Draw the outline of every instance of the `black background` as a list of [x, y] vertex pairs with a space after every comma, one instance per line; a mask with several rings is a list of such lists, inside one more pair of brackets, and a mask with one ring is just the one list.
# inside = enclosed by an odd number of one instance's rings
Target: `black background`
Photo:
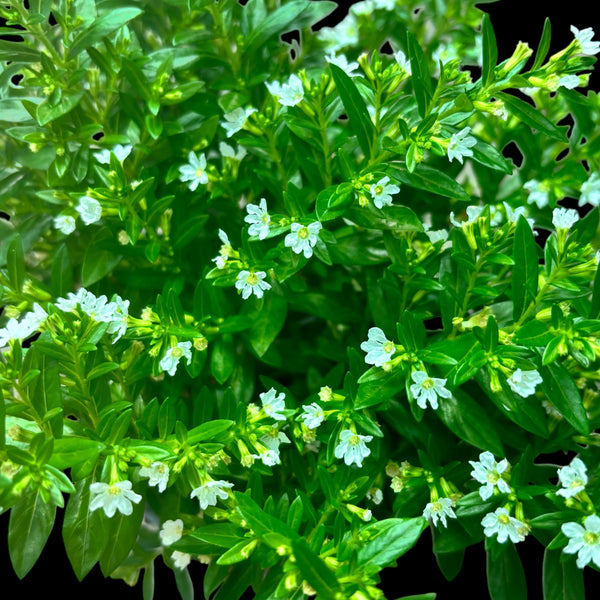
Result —
[[[8, 514], [0, 515], [0, 572], [3, 597], [33, 598], [39, 594], [59, 594], [62, 600], [68, 600], [99, 595], [105, 598], [142, 598], [141, 580], [133, 590], [120, 580], [104, 579], [97, 565], [81, 584], [77, 581], [67, 560], [61, 538], [62, 511], [59, 511], [51, 537], [38, 562], [22, 582], [17, 578], [10, 565], [6, 541]], [[480, 5], [489, 14], [497, 36], [499, 61], [509, 57], [519, 41], [527, 42], [535, 49], [540, 38], [545, 17], [551, 17], [553, 33], [550, 52], [554, 53], [567, 45], [572, 38], [569, 26], [574, 25], [580, 29], [590, 26], [598, 33], [594, 39], [600, 39], [600, 17], [592, 11], [595, 3], [588, 0], [571, 0], [567, 2], [545, 2], [534, 0], [502, 0], [496, 3]], [[467, 600], [489, 598], [485, 577], [485, 556], [482, 544], [467, 549], [463, 569], [453, 582], [447, 582], [438, 569], [431, 548], [430, 532], [426, 531], [415, 548], [401, 559], [397, 568], [382, 571], [382, 587], [388, 599], [427, 592], [438, 592], [437, 600], [449, 600], [459, 596]], [[517, 545], [525, 568], [528, 582], [529, 600], [542, 600], [541, 585], [542, 559], [543, 547], [530, 536], [525, 542]], [[158, 558], [156, 562], [156, 599], [178, 598], [172, 573]], [[589, 598], [597, 597], [600, 586], [600, 574], [587, 567], [584, 571]], [[201, 583], [204, 566], [194, 561], [190, 566], [190, 572], [197, 588], [196, 598], [201, 599]], [[600, 90], [600, 73], [594, 73], [589, 88]], [[350, 3], [341, 3], [340, 8], [333, 16], [338, 19], [343, 17]], [[325, 24], [333, 24], [330, 19]]]

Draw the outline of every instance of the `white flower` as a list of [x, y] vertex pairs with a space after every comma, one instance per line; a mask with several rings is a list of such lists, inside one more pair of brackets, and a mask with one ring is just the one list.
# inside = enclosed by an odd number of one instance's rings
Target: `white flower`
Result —
[[558, 83], [559, 86], [562, 86], [568, 89], [573, 89], [577, 88], [580, 84], [580, 79], [578, 75], [569, 74], [571, 75], [566, 75], [559, 78]]
[[278, 430], [275, 426], [273, 428], [262, 436], [261, 435], [260, 441], [270, 450], [274, 451], [278, 453], [280, 444], [285, 443], [291, 443], [289, 439], [286, 434]]
[[564, 523], [561, 527], [562, 533], [569, 538], [569, 543], [562, 551], [569, 554], [578, 553], [576, 564], [581, 570], [592, 561], [598, 567], [600, 567], [600, 519], [596, 514], [586, 517], [583, 528], [580, 524], [574, 522]]
[[306, 427], [310, 429], [317, 429], [324, 419], [324, 414], [322, 409], [317, 403], [313, 403], [309, 405], [303, 406], [303, 412], [299, 418], [303, 420]]
[[253, 204], [249, 204], [246, 206], [247, 214], [244, 219], [245, 222], [250, 224], [248, 231], [249, 235], [256, 236], [261, 240], [265, 239], [269, 233], [269, 224], [271, 223], [271, 219], [267, 209], [266, 199], [262, 198], [258, 206]]
[[514, 544], [524, 540], [526, 528], [525, 524], [516, 518], [510, 516], [507, 509], [502, 507], [497, 509], [494, 513], [489, 513], [482, 519], [481, 523], [484, 528], [484, 533], [486, 537], [491, 537], [497, 534], [497, 541], [504, 544], [509, 538]]
[[438, 518], [444, 527], [447, 527], [447, 518], [457, 518], [452, 507], [452, 501], [448, 498], [439, 498], [437, 501], [428, 503], [423, 512], [423, 516], [427, 519], [432, 519], [434, 526], [437, 526]]
[[381, 489], [376, 487], [373, 487], [368, 490], [366, 495], [367, 499], [371, 500], [374, 504], [379, 505], [383, 500], [383, 493]]
[[66, 215], [62, 215], [54, 218], [54, 227], [61, 232], [66, 235], [71, 234], [76, 228], [76, 222], [74, 217]]
[[232, 483], [222, 480], [211, 480], [192, 490], [190, 497], [192, 498], [197, 497], [199, 502], [200, 507], [203, 511], [209, 506], [216, 506], [218, 497], [223, 500], [227, 499], [229, 495], [226, 489], [234, 487]]
[[447, 380], [445, 379], [429, 377], [425, 371], [414, 371], [411, 375], [414, 382], [410, 387], [410, 391], [419, 406], [424, 410], [427, 406], [427, 400], [433, 409], [438, 409], [438, 397], [449, 398], [453, 395], [444, 386]]
[[278, 411], [285, 411], [285, 394], [281, 393], [277, 395], [276, 389], [272, 388], [266, 392], [261, 393], [259, 397], [262, 403], [265, 414], [276, 420], [286, 420], [285, 415]]
[[139, 472], [140, 476], [149, 478], [148, 484], [151, 486], [157, 486], [160, 493], [164, 492], [168, 483], [169, 477], [169, 469], [167, 465], [159, 461], [154, 461], [150, 467], [141, 467]]
[[353, 77], [357, 75], [354, 71], [359, 68], [359, 64], [353, 61], [349, 63], [345, 55], [341, 54], [338, 56], [331, 50], [330, 54], [325, 57], [325, 59], [328, 63], [333, 64], [337, 66], [345, 72], [349, 77]]
[[444, 229], [433, 231], [430, 230], [425, 232], [431, 243], [434, 244], [440, 241], [446, 242], [448, 238], [448, 231]]
[[370, 442], [373, 438], [369, 435], [360, 435], [348, 429], [341, 431], [339, 437], [340, 441], [334, 451], [335, 457], [339, 459], [343, 458], [346, 465], [350, 465], [354, 462], [358, 467], [362, 467], [362, 459], [370, 455], [371, 451], [364, 442]]
[[92, 293], [86, 290], [79, 295], [79, 304], [82, 311], [88, 316], [98, 322], [106, 322], [110, 323], [113, 319], [115, 315], [116, 303], [108, 302], [107, 296], [103, 295], [97, 297]]
[[224, 114], [224, 118], [226, 122], [220, 124], [227, 131], [227, 137], [230, 137], [242, 129], [249, 115], [255, 112], [258, 109], [252, 108], [243, 109], [241, 106], [228, 113]]
[[460, 221], [456, 220], [455, 216], [453, 211], [450, 212], [449, 219], [452, 224], [456, 227], [462, 228], [473, 223], [478, 219], [484, 208], [483, 206], [477, 206], [474, 205], [466, 207], [466, 211], [468, 219], [465, 221]]
[[171, 376], [175, 374], [179, 362], [182, 357], [186, 357], [188, 366], [191, 362], [191, 350], [192, 342], [186, 341], [188, 342], [180, 342], [169, 349], [159, 363], [160, 368]]
[[[112, 150], [112, 152], [118, 160], [122, 162], [128, 157], [132, 149], [132, 145], [125, 145], [117, 144]], [[104, 149], [100, 151], [93, 154], [97, 161], [102, 164], [110, 164], [110, 155], [111, 151]]]
[[124, 515], [131, 515], [133, 511], [132, 503], [140, 503], [142, 496], [132, 491], [132, 482], [125, 480], [110, 484], [102, 482], [95, 482], [90, 485], [90, 493], [92, 497], [89, 506], [90, 511], [94, 511], [100, 508], [103, 509], [107, 517], [113, 517], [117, 510]]
[[535, 387], [543, 381], [543, 380], [537, 370], [522, 371], [519, 367], [507, 380], [508, 384], [513, 392], [525, 398], [535, 394]]
[[160, 539], [163, 546], [168, 546], [180, 540], [183, 534], [184, 523], [180, 518], [175, 520], [167, 520], [162, 525], [159, 534]]
[[243, 300], [248, 298], [253, 292], [257, 298], [262, 298], [265, 290], [269, 290], [272, 286], [267, 282], [263, 280], [266, 278], [266, 272], [262, 271], [255, 272], [251, 272], [247, 270], [242, 270], [238, 275], [235, 284], [236, 289], [241, 290]]
[[187, 567], [190, 563], [192, 558], [190, 554], [178, 551], [174, 551], [171, 555], [175, 567], [179, 569], [183, 569]]
[[318, 31], [317, 36], [320, 41], [324, 42], [327, 47], [335, 51], [347, 46], [353, 46], [358, 42], [359, 28], [358, 22], [354, 13], [354, 10], [357, 5], [355, 3], [345, 18], [333, 28], [325, 27]]
[[266, 84], [271, 95], [278, 97], [279, 104], [286, 106], [295, 106], [303, 100], [304, 92], [302, 81], [297, 75], [292, 74], [287, 83], [281, 85], [275, 81], [273, 84]]
[[479, 458], [479, 462], [469, 461], [474, 469], [470, 475], [480, 483], [483, 484], [478, 491], [483, 500], [490, 499], [496, 486], [500, 492], [509, 494], [511, 489], [507, 482], [502, 478], [502, 474], [506, 471], [509, 466], [508, 460], [504, 459], [497, 463], [492, 453], [487, 451], [480, 454]]
[[373, 327], [368, 330], [368, 341], [361, 342], [361, 349], [367, 353], [365, 357], [365, 362], [380, 367], [391, 359], [396, 350], [394, 343], [388, 340], [385, 336], [384, 332], [378, 327]]
[[558, 207], [553, 210], [553, 218], [552, 222], [556, 229], [569, 229], [579, 220], [579, 216], [578, 212], [574, 209], [567, 209], [560, 207]]
[[5, 328], [0, 329], [0, 348], [5, 347], [10, 340], [20, 340], [24, 338], [23, 333], [23, 329], [15, 318], [11, 318], [7, 323]]
[[569, 28], [581, 46], [581, 53], [591, 56], [600, 53], [600, 42], [591, 41], [594, 35], [594, 30], [590, 27], [580, 30], [573, 25]]
[[19, 325], [24, 338], [29, 337], [30, 334], [39, 329], [40, 325], [44, 323], [48, 317], [48, 313], [37, 303], [34, 303], [32, 307], [34, 312], [29, 312], [24, 316]]
[[101, 219], [102, 211], [100, 203], [96, 200], [84, 194], [79, 200], [79, 204], [75, 207], [77, 211], [86, 225], [93, 224]]
[[247, 154], [246, 149], [242, 146], [238, 146], [236, 152], [231, 146], [224, 142], [220, 142], [219, 147], [219, 151], [224, 158], [229, 158], [240, 163]]
[[107, 328], [108, 333], [117, 333], [117, 336], [113, 340], [113, 344], [125, 334], [127, 330], [129, 300], [124, 300], [119, 296], [115, 294], [111, 303], [113, 305], [113, 309], [108, 330]]
[[279, 452], [275, 450], [271, 449], [267, 449], [262, 451], [257, 455], [250, 455], [255, 459], [257, 458], [261, 460], [265, 466], [274, 466], [280, 463], [280, 459]]
[[218, 235], [222, 243], [220, 250], [220, 254], [216, 257], [210, 260], [216, 263], [217, 268], [224, 269], [233, 249], [227, 235], [223, 230], [219, 229]]
[[546, 182], [540, 182], [535, 179], [533, 179], [526, 182], [523, 186], [529, 193], [527, 201], [530, 205], [534, 203], [541, 209], [549, 204], [549, 192], [550, 190]]
[[317, 221], [306, 226], [296, 223], [292, 223], [290, 227], [291, 233], [287, 234], [284, 241], [285, 247], [291, 247], [292, 251], [297, 254], [303, 253], [308, 260], [313, 254], [313, 248], [317, 242], [319, 233], [322, 228], [321, 223]]
[[65, 312], [69, 312], [75, 310], [79, 304], [81, 298], [83, 294], [88, 292], [84, 288], [80, 288], [76, 294], [69, 292], [66, 298], [60, 298], [56, 300], [55, 306], [61, 310]]
[[188, 155], [188, 163], [179, 167], [180, 181], [185, 182], [189, 182], [188, 187], [190, 191], [195, 191], [199, 184], [208, 184], [208, 175], [206, 170], [207, 164], [205, 155], [203, 152], [198, 158], [193, 151], [190, 151]]
[[459, 132], [452, 134], [447, 149], [447, 153], [448, 159], [452, 162], [455, 157], [462, 165], [463, 161], [463, 158], [473, 156], [473, 151], [469, 149], [476, 144], [477, 140], [471, 136], [469, 136], [471, 129], [470, 127], [465, 127]]
[[577, 457], [573, 459], [569, 465], [558, 469], [558, 476], [562, 489], [558, 490], [555, 494], [568, 498], [574, 497], [580, 492], [584, 490], [588, 481], [586, 465]]
[[581, 189], [581, 194], [579, 200], [578, 206], [582, 206], [586, 204], [589, 204], [593, 206], [600, 206], [600, 176], [594, 171], [587, 181], [582, 184]]
[[403, 52], [400, 50], [394, 54], [394, 58], [401, 69], [405, 71], [409, 75], [411, 75], [411, 66], [410, 61]]
[[392, 205], [392, 195], [397, 193], [401, 190], [397, 185], [393, 184], [388, 185], [389, 177], [385, 176], [376, 183], [370, 186], [370, 192], [374, 203], [377, 208], [381, 209], [384, 205], [388, 206]]

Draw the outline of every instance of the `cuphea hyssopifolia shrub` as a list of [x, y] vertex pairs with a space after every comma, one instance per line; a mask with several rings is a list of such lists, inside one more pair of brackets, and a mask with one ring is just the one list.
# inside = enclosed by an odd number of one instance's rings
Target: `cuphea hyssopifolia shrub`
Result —
[[[568, 47], [549, 57], [549, 21], [536, 51], [522, 43], [501, 63], [489, 18], [464, 0], [397, 3], [392, 0], [360, 1], [336, 28], [310, 29], [335, 7], [329, 2], [250, 0], [244, 7], [232, 0], [140, 3], [5, 0], [0, 11], [8, 26], [0, 32], [1, 208], [9, 217], [1, 222], [2, 362], [0, 511], [10, 511], [8, 542], [13, 568], [23, 578], [40, 556], [60, 508], [64, 508], [63, 537], [67, 555], [79, 580], [98, 562], [103, 573], [134, 585], [143, 570], [145, 599], [153, 595], [153, 562], [159, 555], [172, 568], [182, 598], [193, 597], [187, 567], [192, 559], [208, 563], [203, 593], [234, 600], [250, 585], [258, 598], [382, 599], [378, 573], [412, 548], [426, 527], [431, 526], [438, 565], [449, 579], [460, 570], [465, 548], [485, 540], [493, 597], [524, 597], [524, 577], [515, 545], [533, 535], [545, 549], [545, 589], [568, 589], [583, 599], [583, 567], [600, 568], [600, 532], [598, 470], [600, 287], [597, 265], [600, 146], [598, 95], [585, 89], [599, 46], [591, 29], [576, 29]], [[523, 155], [519, 167], [502, 153], [508, 145]], [[567, 197], [578, 199], [581, 212], [559, 205]], [[539, 457], [555, 453], [560, 465]]]

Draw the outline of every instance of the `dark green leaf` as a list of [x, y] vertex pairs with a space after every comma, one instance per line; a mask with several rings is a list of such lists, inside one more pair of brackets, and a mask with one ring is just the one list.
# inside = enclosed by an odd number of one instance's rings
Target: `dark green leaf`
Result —
[[494, 70], [496, 66], [498, 56], [498, 52], [496, 40], [493, 28], [488, 14], [484, 13], [482, 24], [482, 84], [484, 89], [492, 83], [494, 79]]
[[533, 347], [544, 346], [553, 339], [553, 335], [549, 328], [549, 324], [536, 320], [528, 322], [515, 333], [514, 340], [516, 344]]
[[58, 249], [54, 255], [52, 263], [51, 276], [51, 287], [52, 295], [57, 298], [66, 296], [72, 289], [73, 281], [72, 262], [66, 245], [62, 244]]
[[550, 48], [551, 34], [551, 26], [550, 19], [546, 17], [544, 24], [542, 35], [539, 43], [534, 62], [530, 70], [533, 71], [537, 70], [543, 63], [547, 55]]
[[244, 530], [230, 523], [213, 523], [194, 530], [189, 536], [210, 544], [226, 548], [231, 548], [244, 539]]
[[235, 350], [231, 334], [225, 334], [214, 343], [211, 358], [211, 373], [220, 384], [223, 384], [232, 374], [235, 364]]
[[335, 575], [327, 566], [323, 560], [309, 548], [307, 542], [303, 539], [299, 539], [292, 542], [293, 553], [296, 560], [296, 565], [299, 569], [302, 576], [323, 600], [335, 600], [337, 590], [339, 589], [339, 584]]
[[412, 80], [414, 93], [417, 103], [420, 116], [424, 117], [428, 114], [429, 103], [432, 98], [432, 91], [431, 78], [428, 61], [421, 47], [412, 33], [408, 33], [407, 38], [409, 59], [411, 64]]
[[315, 209], [316, 215], [319, 221], [326, 221], [334, 219], [344, 214], [346, 209], [354, 202], [354, 189], [352, 184], [348, 182], [335, 186], [330, 186], [318, 194]]
[[[36, 365], [41, 371], [40, 376], [36, 378], [33, 384], [34, 390], [31, 399], [32, 405], [42, 420], [51, 410], [62, 409], [62, 395], [59, 369], [56, 361], [43, 354], [39, 358]], [[53, 435], [58, 438], [62, 437], [63, 420], [61, 412], [57, 412], [55, 416], [49, 419]]]
[[281, 330], [285, 322], [287, 313], [287, 303], [283, 297], [273, 293], [265, 295], [262, 306], [256, 315], [254, 315], [252, 328], [247, 335], [252, 347], [259, 357], [262, 357], [267, 351]]
[[7, 265], [10, 284], [15, 291], [20, 293], [21, 292], [25, 276], [25, 267], [23, 246], [20, 234], [18, 233], [14, 235], [14, 236], [8, 247], [7, 254]]
[[86, 288], [97, 282], [107, 275], [119, 262], [122, 257], [103, 247], [107, 240], [108, 232], [100, 232], [91, 242], [88, 246], [83, 259], [82, 270], [82, 285]]
[[83, 438], [68, 437], [55, 440], [53, 452], [52, 456], [49, 461], [50, 464], [60, 469], [66, 469], [78, 464], [98, 455], [105, 446], [102, 442]]
[[194, 428], [188, 432], [188, 444], [192, 445], [204, 441], [209, 440], [221, 433], [230, 429], [234, 422], [230, 420], [222, 419], [216, 419], [202, 424]]
[[487, 552], [487, 574], [488, 588], [491, 600], [514, 600], [518, 598], [527, 599], [527, 590], [524, 570], [514, 544], [510, 543], [506, 543], [494, 549], [497, 552]]
[[585, 592], [583, 571], [577, 567], [574, 558], [565, 560], [561, 560], [564, 556], [561, 550], [546, 550], [544, 554], [543, 569], [543, 594], [544, 600], [585, 600], [586, 595]]
[[452, 178], [440, 171], [423, 164], [419, 164], [412, 173], [402, 166], [394, 165], [387, 166], [385, 170], [395, 179], [400, 182], [415, 188], [431, 192], [445, 197], [467, 201], [469, 201], [470, 197], [463, 187]]
[[530, 225], [524, 217], [520, 215], [515, 231], [513, 245], [513, 257], [514, 263], [512, 281], [513, 303], [513, 318], [517, 321], [536, 296], [538, 283], [538, 258], [537, 245]]
[[364, 100], [350, 77], [341, 69], [337, 66], [330, 63], [331, 72], [348, 118], [349, 125], [357, 137], [358, 142], [366, 158], [370, 158], [376, 133]]
[[53, 105], [47, 100], [38, 105], [36, 114], [36, 118], [39, 125], [43, 126], [55, 120], [73, 110], [79, 103], [84, 94], [78, 93], [76, 94], [63, 94], [59, 102], [55, 105]]
[[389, 373], [378, 367], [373, 367], [359, 379], [359, 387], [355, 402], [355, 410], [359, 410], [382, 403], [393, 396], [405, 389], [406, 376], [402, 370], [397, 369]]
[[473, 153], [473, 159], [479, 163], [498, 171], [508, 174], [512, 174], [513, 168], [511, 162], [506, 159], [495, 147], [482, 141], [477, 138], [477, 143], [471, 149]]

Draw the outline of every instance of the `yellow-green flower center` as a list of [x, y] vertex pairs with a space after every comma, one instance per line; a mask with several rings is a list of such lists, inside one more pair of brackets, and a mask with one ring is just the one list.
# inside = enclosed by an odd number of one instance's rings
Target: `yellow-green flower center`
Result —
[[306, 227], [302, 227], [302, 228], [298, 230], [297, 234], [299, 238], [304, 239], [308, 238], [310, 234], [310, 232], [308, 228]]
[[198, 168], [195, 173], [196, 178], [201, 178], [204, 174], [205, 171], [203, 169], [199, 168]]
[[583, 539], [586, 544], [590, 545], [594, 545], [598, 544], [599, 540], [600, 539], [598, 534], [588, 531], [586, 531], [583, 535]]
[[183, 355], [183, 351], [182, 349], [178, 347], [173, 347], [171, 353], [172, 357], [177, 358], [181, 358]]
[[427, 390], [428, 390], [434, 387], [435, 383], [433, 379], [428, 377], [422, 382], [421, 387]]
[[510, 518], [508, 515], [502, 514], [498, 516], [498, 520], [502, 525], [506, 525], [510, 523]]
[[120, 495], [122, 492], [120, 488], [115, 485], [111, 485], [108, 489], [108, 494], [113, 495]]
[[500, 479], [500, 475], [497, 472], [493, 471], [488, 473], [487, 478], [489, 482], [493, 484], [497, 483]]
[[259, 279], [256, 274], [252, 273], [251, 273], [247, 276], [246, 281], [247, 283], [252, 286], [256, 285], [259, 281]]
[[381, 195], [383, 192], [383, 186], [379, 185], [376, 185], [375, 188], [375, 194], [377, 195]]
[[348, 444], [354, 446], [360, 444], [360, 437], [357, 435], [352, 435], [348, 440]]
[[388, 354], [393, 352], [395, 349], [394, 343], [389, 341], [383, 344], [383, 351]]

